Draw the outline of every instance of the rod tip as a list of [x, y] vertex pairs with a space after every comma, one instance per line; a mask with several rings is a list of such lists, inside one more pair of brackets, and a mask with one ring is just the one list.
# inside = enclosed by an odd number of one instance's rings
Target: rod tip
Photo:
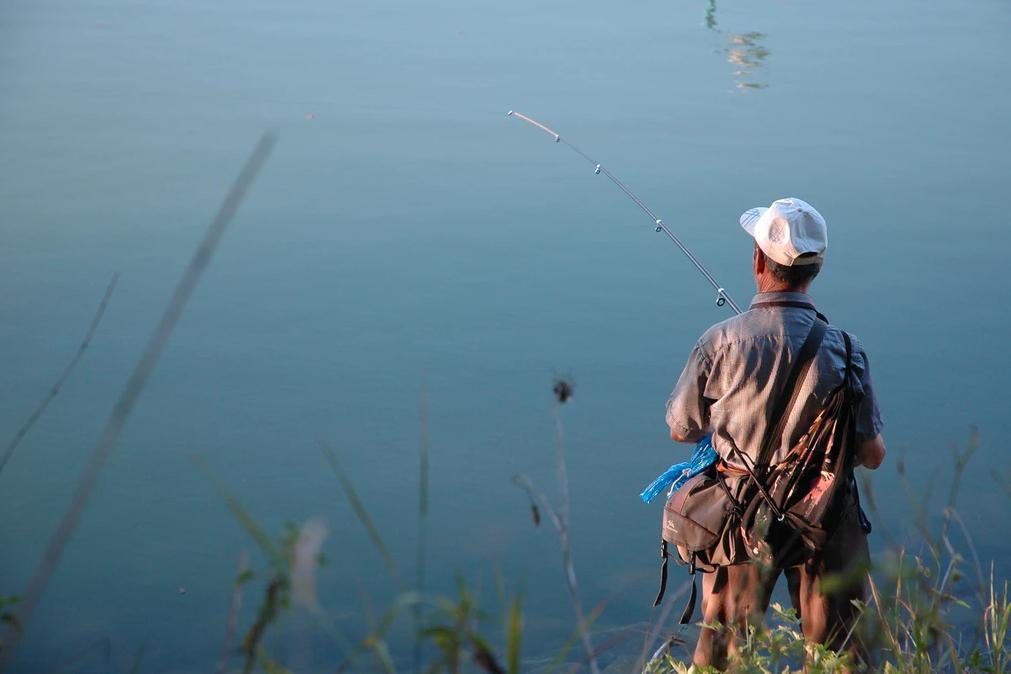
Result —
[[506, 116], [511, 116], [515, 113], [514, 112], [513, 110], [509, 110], [506, 114]]

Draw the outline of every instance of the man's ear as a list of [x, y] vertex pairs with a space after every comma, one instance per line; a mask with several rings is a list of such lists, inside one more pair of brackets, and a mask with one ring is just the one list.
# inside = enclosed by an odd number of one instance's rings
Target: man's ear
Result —
[[753, 270], [756, 276], [762, 275], [766, 269], [766, 261], [765, 256], [761, 249], [756, 245], [754, 249], [753, 262]]

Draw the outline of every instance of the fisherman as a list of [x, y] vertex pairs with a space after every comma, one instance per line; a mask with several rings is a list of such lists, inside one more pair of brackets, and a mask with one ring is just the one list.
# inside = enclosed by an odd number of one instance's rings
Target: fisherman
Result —
[[[666, 419], [673, 441], [694, 443], [711, 433], [713, 447], [730, 467], [733, 446], [755, 463], [768, 426], [775, 427], [778, 420], [768, 418], [784, 388], [783, 380], [818, 315], [807, 289], [822, 267], [827, 244], [826, 222], [816, 209], [798, 198], [787, 198], [774, 201], [770, 207], [749, 209], [740, 218], [741, 225], [755, 241], [751, 267], [758, 292], [748, 311], [710, 327], [698, 340], [668, 401]], [[799, 613], [805, 638], [836, 650], [860, 648], [850, 633], [858, 614], [852, 601], [865, 599], [865, 570], [869, 562], [867, 535], [869, 527], [857, 501], [848, 498], [841, 522], [822, 550], [804, 564], [782, 569], [761, 568], [756, 562], [720, 567], [702, 577], [702, 621], [708, 625], [719, 623], [724, 629], [702, 628], [693, 658], [695, 665], [725, 668], [734, 651], [734, 633], [764, 615], [779, 575], [785, 574], [794, 608]], [[830, 325], [805, 377], [796, 384], [801, 388], [783, 423], [782, 436], [770, 464], [777, 463], [813, 423], [829, 395], [843, 383], [846, 369], [846, 347], [842, 331]], [[882, 423], [875, 399], [867, 356], [851, 335], [853, 372], [861, 398], [856, 410], [854, 464], [875, 470], [884, 460], [885, 448], [881, 433]], [[823, 591], [820, 581], [829, 576], [836, 577], [829, 590]]]

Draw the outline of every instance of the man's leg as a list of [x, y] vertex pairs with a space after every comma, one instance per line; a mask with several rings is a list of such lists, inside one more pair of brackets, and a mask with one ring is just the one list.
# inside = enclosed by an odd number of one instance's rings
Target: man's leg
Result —
[[[839, 529], [819, 556], [810, 562], [787, 570], [793, 604], [800, 617], [804, 635], [808, 640], [826, 645], [835, 650], [847, 649], [858, 659], [862, 658], [860, 639], [853, 629], [859, 616], [859, 610], [851, 604], [853, 600], [866, 601], [866, 574], [869, 563], [867, 537], [856, 517], [847, 517], [840, 525]], [[823, 592], [822, 581], [828, 578], [831, 585], [831, 592]]]
[[693, 659], [694, 664], [700, 666], [711, 665], [721, 669], [726, 667], [728, 658], [735, 651], [734, 638], [739, 631], [746, 630], [749, 620], [761, 621], [768, 606], [773, 588], [780, 572], [776, 570], [764, 570], [754, 564], [742, 564], [717, 568], [716, 572], [703, 574], [702, 587], [702, 621], [707, 624], [719, 623], [722, 627], [718, 630], [705, 627], [701, 629]]

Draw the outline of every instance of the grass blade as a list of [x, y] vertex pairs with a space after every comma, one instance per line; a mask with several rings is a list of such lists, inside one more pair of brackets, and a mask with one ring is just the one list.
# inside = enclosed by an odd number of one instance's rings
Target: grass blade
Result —
[[[428, 397], [427, 392], [423, 390], [419, 405], [420, 429], [419, 456], [419, 511], [417, 536], [415, 589], [420, 595], [425, 592], [426, 571], [425, 564], [427, 553], [427, 520], [429, 505], [429, 458]], [[413, 674], [419, 674], [423, 657], [423, 642], [420, 636], [420, 630], [423, 617], [422, 613], [423, 607], [419, 601], [414, 607], [412, 612], [415, 636], [413, 659]]]
[[335, 450], [323, 442], [322, 447], [342, 487], [349, 502], [361, 523], [366, 529], [373, 543], [382, 556], [387, 567], [391, 574], [395, 574], [397, 570], [395, 561], [382, 539], [376, 526], [356, 491], [351, 481], [342, 466]]
[[388, 647], [385, 641], [381, 639], [376, 639], [371, 643], [371, 647], [375, 654], [378, 661], [386, 674], [396, 674], [396, 670]]
[[518, 592], [513, 598], [510, 604], [507, 623], [506, 636], [507, 670], [509, 674], [519, 674], [521, 658], [522, 623], [521, 598]]
[[273, 565], [287, 563], [281, 553], [267, 534], [260, 526], [241, 502], [231, 494], [206, 463], [201, 458], [194, 458], [194, 464], [208, 477], [228, 508], [236, 519], [268, 557]]
[[423, 393], [420, 402], [420, 433], [419, 456], [419, 514], [422, 521], [427, 517], [429, 506], [429, 455], [428, 398], [427, 393]]
[[391, 628], [400, 612], [409, 607], [413, 608], [420, 600], [420, 596], [416, 593], [409, 592], [400, 595], [384, 613], [376, 625], [368, 635], [364, 637], [357, 647], [348, 651], [348, 657], [335, 669], [338, 674], [347, 671], [358, 657], [364, 652], [373, 648], [377, 642], [382, 641], [387, 631]]

